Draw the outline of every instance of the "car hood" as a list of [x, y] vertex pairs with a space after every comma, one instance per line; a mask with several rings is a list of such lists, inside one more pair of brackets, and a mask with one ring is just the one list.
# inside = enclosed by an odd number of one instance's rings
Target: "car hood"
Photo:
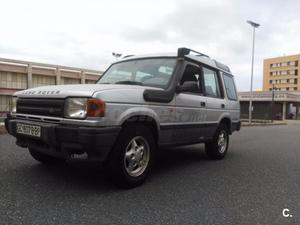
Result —
[[115, 89], [124, 90], [139, 90], [139, 91], [147, 89], [152, 89], [161, 90], [160, 88], [156, 88], [143, 86], [133, 85], [125, 85], [99, 84], [82, 84], [78, 85], [64, 85], [46, 86], [38, 87], [16, 92], [14, 96], [20, 97], [35, 98], [55, 98], [78, 97], [92, 97], [96, 92], [100, 92], [108, 90], [117, 90]]

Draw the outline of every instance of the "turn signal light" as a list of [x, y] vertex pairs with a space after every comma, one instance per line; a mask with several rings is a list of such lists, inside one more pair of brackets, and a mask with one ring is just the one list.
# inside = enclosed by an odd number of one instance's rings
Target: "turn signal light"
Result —
[[105, 116], [105, 112], [106, 106], [105, 102], [99, 99], [96, 99], [92, 98], [87, 100], [87, 116], [90, 117], [103, 117]]

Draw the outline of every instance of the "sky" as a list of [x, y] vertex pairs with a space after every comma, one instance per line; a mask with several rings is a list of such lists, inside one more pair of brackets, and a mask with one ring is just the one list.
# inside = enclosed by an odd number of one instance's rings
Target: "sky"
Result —
[[300, 19], [299, 15], [300, 1], [287, 0], [283, 1], [275, 0], [270, 1], [256, 0], [247, 1], [239, 0], [125, 0], [86, 0], [82, 1], [72, 0], [18, 0], [0, 0], [0, 57], [24, 60], [101, 70], [105, 70], [114, 60], [112, 52], [122, 53], [123, 55], [168, 52], [176, 52], [178, 47], [188, 47], [199, 51], [229, 66], [235, 77], [239, 91], [246, 91], [250, 89], [252, 35], [252, 27], [245, 21], [252, 20], [262, 25], [256, 31], [254, 78], [254, 90], [262, 89], [263, 59], [267, 58], [300, 53]]

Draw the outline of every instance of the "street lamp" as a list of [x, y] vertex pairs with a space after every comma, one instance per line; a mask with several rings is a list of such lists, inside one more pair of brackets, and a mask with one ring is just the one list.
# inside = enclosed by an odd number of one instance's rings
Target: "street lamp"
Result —
[[247, 23], [249, 23], [253, 28], [253, 35], [252, 52], [252, 57], [251, 74], [251, 82], [250, 93], [249, 110], [249, 124], [253, 123], [252, 122], [252, 107], [253, 91], [253, 72], [254, 60], [254, 56], [255, 40], [255, 28], [257, 28], [261, 25], [259, 24], [248, 20]]
[[123, 55], [120, 53], [112, 52], [112, 55], [115, 57], [116, 61]]
[[271, 108], [271, 122], [273, 123], [274, 119], [274, 115], [273, 117], [274, 113], [274, 105], [275, 91], [276, 89], [275, 84], [272, 84], [272, 93]]

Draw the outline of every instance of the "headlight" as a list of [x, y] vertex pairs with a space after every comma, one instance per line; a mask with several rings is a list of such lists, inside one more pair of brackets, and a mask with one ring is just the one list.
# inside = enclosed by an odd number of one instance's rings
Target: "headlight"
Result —
[[65, 116], [68, 118], [76, 118], [83, 119], [86, 117], [87, 111], [87, 98], [69, 98], [66, 100], [65, 107]]
[[17, 97], [12, 97], [11, 107], [10, 110], [12, 113], [16, 113], [17, 103]]
[[105, 115], [106, 104], [102, 100], [93, 98], [69, 98], [66, 100], [65, 107], [65, 117], [70, 118], [85, 119], [83, 118], [90, 117], [104, 117]]

